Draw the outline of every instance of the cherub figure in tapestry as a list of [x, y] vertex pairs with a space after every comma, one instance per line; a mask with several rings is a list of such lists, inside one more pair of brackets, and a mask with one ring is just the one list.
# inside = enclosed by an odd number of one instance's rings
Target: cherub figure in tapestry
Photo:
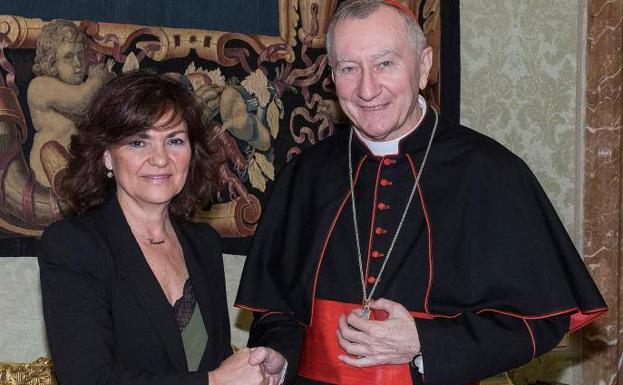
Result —
[[238, 196], [247, 197], [247, 192], [239, 178], [248, 179], [252, 186], [260, 191], [265, 192], [267, 180], [274, 180], [274, 157], [273, 142], [279, 131], [279, 120], [283, 118], [284, 108], [276, 89], [259, 68], [240, 81], [234, 77], [227, 80], [221, 75], [220, 70], [208, 71], [197, 68], [192, 64], [186, 69], [186, 75], [189, 79], [193, 88], [204, 104], [205, 112], [204, 117], [206, 121], [221, 121], [217, 138], [227, 160], [233, 164], [237, 178], [226, 165], [220, 170], [222, 179], [228, 189], [231, 200]]
[[60, 170], [64, 169], [68, 159], [67, 148], [76, 125], [85, 113], [91, 99], [103, 84], [115, 76], [104, 63], [87, 66], [85, 55], [87, 44], [87, 37], [81, 29], [71, 22], [63, 20], [54, 20], [43, 27], [37, 45], [33, 68], [34, 77], [27, 88], [27, 99], [35, 132], [30, 155], [30, 166], [34, 172], [36, 179], [42, 186], [56, 188], [54, 181]]

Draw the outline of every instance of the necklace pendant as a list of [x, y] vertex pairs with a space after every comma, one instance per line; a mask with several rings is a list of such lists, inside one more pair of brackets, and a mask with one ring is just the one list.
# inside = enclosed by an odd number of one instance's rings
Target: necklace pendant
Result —
[[367, 300], [362, 310], [361, 318], [368, 320], [370, 319], [370, 310]]

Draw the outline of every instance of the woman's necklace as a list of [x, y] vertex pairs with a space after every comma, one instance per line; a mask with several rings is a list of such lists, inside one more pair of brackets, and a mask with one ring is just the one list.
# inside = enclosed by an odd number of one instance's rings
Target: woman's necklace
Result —
[[165, 234], [163, 238], [161, 240], [157, 240], [153, 238], [143, 234], [136, 232], [132, 231], [137, 239], [141, 239], [142, 241], [154, 246], [161, 245], [165, 244], [166, 242], [167, 235]]
[[421, 175], [431, 148], [438, 123], [438, 115], [434, 108], [430, 107], [435, 115], [435, 121], [427, 147], [419, 170], [417, 174], [409, 197], [404, 211], [388, 250], [378, 275], [371, 290], [367, 294], [366, 285], [366, 281], [364, 276], [362, 256], [360, 243], [355, 200], [353, 172], [352, 151], [353, 129], [351, 125], [348, 144], [348, 158], [350, 189], [355, 239], [362, 290], [363, 302], [363, 306], [362, 317], [366, 319], [370, 318], [370, 311], [369, 304], [377, 287], [395, 244], [418, 186]]

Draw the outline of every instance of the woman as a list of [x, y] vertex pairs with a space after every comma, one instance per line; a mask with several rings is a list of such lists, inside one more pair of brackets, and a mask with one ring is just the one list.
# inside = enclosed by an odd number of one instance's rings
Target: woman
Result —
[[211, 157], [211, 133], [202, 124], [200, 111], [192, 94], [177, 82], [154, 74], [135, 72], [119, 76], [106, 85], [92, 102], [86, 119], [72, 138], [70, 152], [72, 156], [63, 185], [62, 195], [68, 210], [78, 215], [50, 225], [42, 236], [40, 265], [44, 312], [49, 344], [60, 385], [77, 384], [247, 384], [270, 383], [261, 366], [249, 365], [250, 351], [246, 348], [232, 356], [222, 260], [218, 236], [208, 225], [185, 222], [197, 204], [213, 195], [215, 187], [215, 165]]

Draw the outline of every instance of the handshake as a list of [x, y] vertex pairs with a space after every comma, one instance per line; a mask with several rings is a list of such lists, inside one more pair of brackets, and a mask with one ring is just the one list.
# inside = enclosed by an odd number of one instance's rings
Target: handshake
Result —
[[287, 367], [287, 362], [281, 354], [268, 347], [256, 347], [254, 348], [245, 348], [240, 350], [222, 362], [219, 367], [209, 373], [208, 379], [209, 385], [278, 385], [283, 382], [283, 378]]

